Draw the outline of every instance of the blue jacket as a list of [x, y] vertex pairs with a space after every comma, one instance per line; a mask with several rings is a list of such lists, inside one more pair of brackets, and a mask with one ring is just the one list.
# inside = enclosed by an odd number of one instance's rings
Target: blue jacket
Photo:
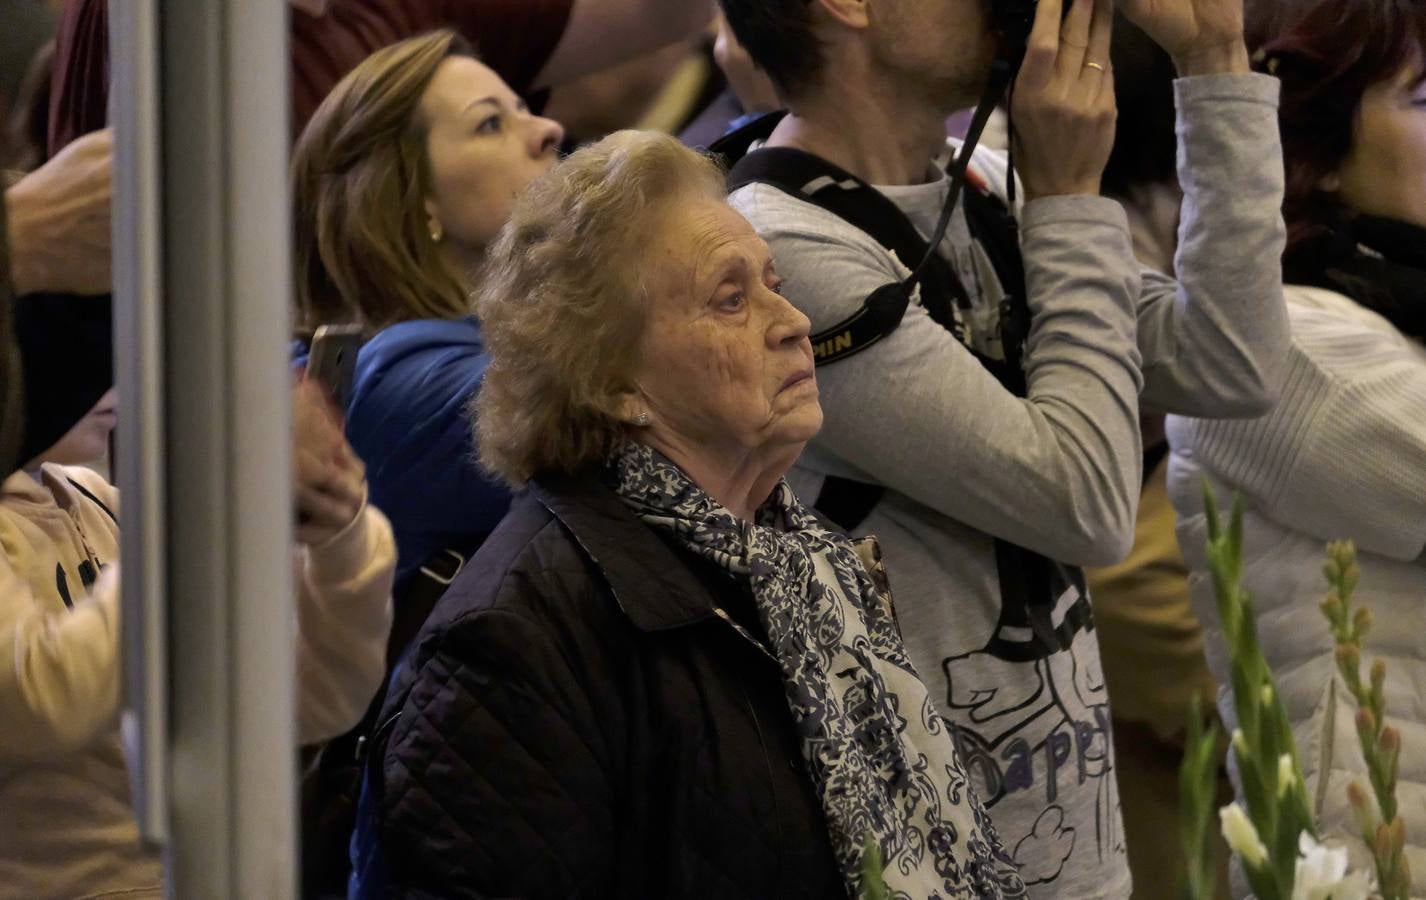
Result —
[[447, 546], [474, 549], [504, 516], [512, 500], [508, 490], [476, 467], [469, 402], [478, 391], [489, 361], [476, 319], [469, 317], [456, 320], [416, 320], [393, 325], [376, 334], [359, 353], [347, 415], [347, 436], [353, 448], [366, 464], [370, 501], [390, 519], [398, 549], [397, 586]]

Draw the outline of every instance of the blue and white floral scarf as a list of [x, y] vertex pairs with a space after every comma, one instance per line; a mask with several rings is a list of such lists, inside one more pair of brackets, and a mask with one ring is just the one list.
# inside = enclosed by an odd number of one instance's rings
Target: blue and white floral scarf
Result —
[[862, 895], [862, 859], [868, 835], [875, 838], [885, 863], [885, 883], [895, 898], [1023, 898], [1025, 887], [967, 778], [949, 732], [910, 661], [895, 623], [847, 537], [824, 529], [781, 481], [752, 523], [742, 521], [691, 482], [679, 468], [644, 445], [632, 443], [611, 461], [609, 475], [618, 494], [640, 519], [749, 586], [774, 657], [781, 668], [789, 706], [803, 741], [803, 755], [822, 803], [834, 852], [852, 896]]

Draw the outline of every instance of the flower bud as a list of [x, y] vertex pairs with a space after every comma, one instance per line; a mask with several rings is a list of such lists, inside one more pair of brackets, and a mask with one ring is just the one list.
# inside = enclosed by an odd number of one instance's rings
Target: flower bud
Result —
[[1238, 804], [1231, 803], [1220, 809], [1220, 828], [1225, 840], [1233, 852], [1237, 854], [1248, 867], [1255, 870], [1261, 867], [1267, 859], [1267, 849], [1261, 840], [1253, 824]]
[[1373, 831], [1373, 806], [1366, 790], [1359, 781], [1353, 781], [1348, 785], [1347, 795], [1358, 825], [1361, 834], [1366, 835]]
[[1373, 852], [1377, 860], [1384, 861], [1391, 858], [1392, 846], [1391, 828], [1385, 823], [1378, 823], [1373, 843]]
[[1370, 670], [1370, 679], [1373, 690], [1380, 690], [1383, 686], [1386, 675], [1386, 664], [1383, 660], [1378, 658], [1373, 663]]
[[1360, 652], [1358, 646], [1355, 642], [1348, 641], [1337, 646], [1336, 653], [1336, 658], [1339, 668], [1343, 670], [1344, 676], [1351, 677], [1346, 673], [1358, 671], [1360, 659]]
[[1405, 828], [1403, 818], [1398, 814], [1393, 820], [1389, 826], [1390, 838], [1390, 844], [1393, 857], [1397, 857], [1401, 855], [1403, 851], [1405, 843]]
[[1338, 593], [1335, 589], [1331, 589], [1324, 600], [1320, 605], [1320, 608], [1323, 613], [1335, 627], [1343, 613], [1343, 609], [1342, 602]]
[[1231, 738], [1232, 747], [1240, 760], [1247, 759], [1250, 754], [1245, 735], [1241, 729], [1234, 729]]
[[1278, 760], [1277, 785], [1277, 795], [1279, 799], [1285, 798], [1296, 782], [1296, 769], [1291, 756], [1287, 754], [1281, 754]]
[[1389, 726], [1384, 728], [1378, 739], [1378, 748], [1382, 756], [1383, 774], [1384, 782], [1388, 789], [1392, 789], [1396, 786], [1401, 745], [1401, 739], [1399, 730]]
[[1263, 684], [1260, 690], [1260, 700], [1263, 709], [1271, 709], [1274, 699], [1274, 693], [1272, 685], [1270, 683]]
[[1339, 570], [1333, 552], [1333, 545], [1328, 546], [1329, 559], [1323, 564], [1322, 572], [1325, 580], [1331, 583], [1336, 581]]
[[1401, 739], [1399, 729], [1389, 726], [1383, 728], [1378, 740], [1378, 746], [1384, 754], [1394, 754], [1399, 753], [1401, 745]]
[[1376, 734], [1376, 721], [1370, 710], [1365, 708], [1359, 708], [1355, 718], [1356, 727], [1359, 735], [1365, 738], [1375, 738]]
[[1353, 626], [1355, 638], [1359, 641], [1365, 637], [1372, 627], [1374, 620], [1373, 616], [1369, 608], [1363, 607], [1357, 610], [1353, 617]]

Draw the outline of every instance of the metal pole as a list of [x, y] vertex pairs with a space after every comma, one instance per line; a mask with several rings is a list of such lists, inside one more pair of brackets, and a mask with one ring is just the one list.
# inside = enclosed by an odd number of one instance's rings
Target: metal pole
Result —
[[[116, 201], [116, 226], [137, 229], [131, 242], [115, 244], [134, 258], [117, 286], [121, 369], [141, 399], [125, 489], [142, 499], [124, 532], [150, 603], [133, 597], [127, 570], [124, 583], [131, 700], [138, 702], [140, 763], [135, 796], [147, 838], [166, 842], [168, 896], [187, 898], [296, 897], [294, 665], [289, 374], [285, 349], [290, 330], [286, 5], [279, 0], [122, 0], [108, 4], [118, 26], [112, 44], [115, 73], [150, 73], [156, 83], [156, 113], [146, 114], [141, 94], [134, 121], [121, 121], [120, 166], [136, 166]], [[115, 119], [124, 120], [135, 98], [115, 97]], [[167, 655], [168, 697], [158, 689]]]

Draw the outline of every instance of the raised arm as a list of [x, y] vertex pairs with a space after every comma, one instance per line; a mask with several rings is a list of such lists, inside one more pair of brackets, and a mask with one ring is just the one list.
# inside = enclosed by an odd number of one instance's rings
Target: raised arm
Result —
[[365, 507], [349, 526], [325, 544], [306, 548], [299, 554], [297, 659], [298, 743], [311, 744], [342, 734], [360, 720], [380, 686], [386, 670], [386, 649], [392, 621], [391, 591], [396, 554], [389, 524], [374, 507]]
[[380, 512], [366, 504], [365, 468], [344, 440], [337, 418], [312, 382], [302, 382], [294, 391], [294, 490], [298, 520], [297, 623], [296, 659], [299, 744], [314, 743], [340, 734], [358, 722], [380, 685], [385, 672], [386, 645], [392, 622], [391, 593], [397, 554], [389, 525]]
[[550, 87], [628, 61], [694, 35], [711, 25], [716, 12], [714, 0], [573, 0], [568, 24], [553, 54], [537, 79], [535, 87]]
[[[826, 422], [815, 446], [851, 467], [840, 474], [878, 482], [962, 523], [1071, 564], [1104, 564], [1124, 556], [1132, 539], [1140, 472], [1137, 394], [1140, 386], [1132, 309], [1139, 285], [1123, 211], [1111, 201], [1092, 197], [1053, 197], [1029, 202], [1025, 212], [1024, 251], [1034, 324], [1025, 357], [1030, 397], [1020, 399], [1001, 386], [957, 339], [913, 305], [895, 332], [852, 359], [817, 370]], [[905, 275], [873, 240], [831, 218], [818, 229], [765, 232], [789, 297], [812, 318], [814, 330], [826, 328], [850, 314], [873, 289]], [[757, 203], [797, 203], [768, 188], [760, 188]]]
[[1280, 214], [1284, 180], [1277, 116], [1277, 80], [1250, 73], [1243, 35], [1243, 0], [1124, 0], [1121, 9], [1171, 56], [1180, 77], [1175, 86], [1179, 141], [1179, 179], [1184, 192], [1176, 267], [1178, 283], [1156, 273], [1145, 273], [1138, 328], [1145, 378], [1144, 405], [1155, 411], [1215, 417], [1254, 417], [1267, 411], [1276, 399], [1290, 336], [1282, 292], [1280, 260], [1286, 237]]
[[1145, 272], [1138, 322], [1139, 345], [1144, 358], [1144, 406], [1154, 411], [1213, 417], [1252, 417], [1266, 412], [1277, 397], [1289, 344], [1289, 326], [1283, 298], [1280, 261], [1286, 235], [1280, 213], [1283, 185], [1283, 170], [1276, 114], [1278, 86], [1274, 79], [1252, 74], [1219, 74], [1180, 79], [1175, 85], [1178, 108], [1179, 180], [1185, 192], [1176, 261], [1177, 281], [1156, 272]]

